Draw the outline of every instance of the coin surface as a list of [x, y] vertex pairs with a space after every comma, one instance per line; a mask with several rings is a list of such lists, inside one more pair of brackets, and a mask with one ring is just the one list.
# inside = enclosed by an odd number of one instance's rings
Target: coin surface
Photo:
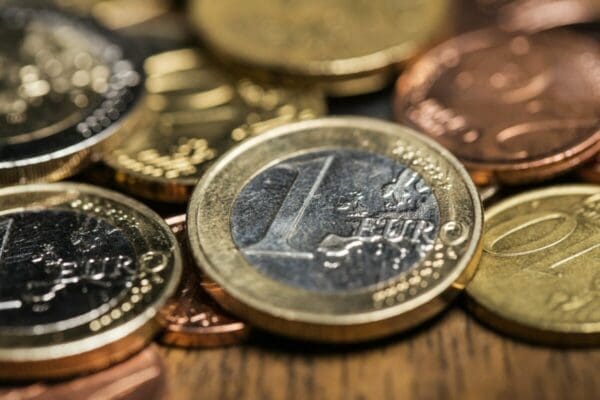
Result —
[[194, 268], [187, 242], [186, 221], [186, 215], [182, 215], [166, 219], [166, 221], [178, 238], [184, 257], [184, 271], [183, 278], [177, 293], [161, 311], [162, 319], [165, 323], [164, 331], [159, 339], [164, 343], [184, 347], [211, 347], [235, 344], [244, 340], [248, 335], [250, 328], [243, 322], [223, 310], [207, 292], [209, 291], [218, 296], [221, 289], [215, 284], [198, 275], [198, 271]]
[[259, 85], [247, 79], [237, 79], [225, 74], [209, 62], [199, 51], [192, 49], [180, 49], [155, 55], [147, 59], [145, 66], [148, 76], [146, 87], [149, 94], [144, 110], [144, 116], [134, 128], [135, 132], [116, 150], [106, 154], [104, 160], [115, 172], [115, 180], [119, 187], [144, 197], [169, 202], [182, 202], [187, 201], [195, 185], [209, 163], [232, 146], [273, 126], [296, 120], [308, 119], [325, 114], [325, 105], [323, 97], [319, 92], [294, 90]]
[[397, 81], [396, 118], [421, 130], [449, 149], [468, 167], [478, 185], [496, 180], [502, 183], [521, 183], [545, 179], [575, 167], [596, 154], [600, 148], [600, 78], [600, 45], [590, 38], [567, 32], [546, 32], [528, 36], [511, 36], [490, 29], [463, 35], [449, 41], [432, 50]]
[[191, 1], [189, 12], [192, 24], [198, 31], [205, 43], [225, 60], [242, 67], [246, 71], [263, 77], [270, 73], [280, 78], [301, 78], [319, 82], [332, 94], [350, 95], [374, 90], [382, 87], [391, 79], [393, 65], [407, 61], [438, 36], [445, 25], [448, 2], [444, 0], [422, 0], [407, 2], [380, 0], [347, 1], [343, 0], [290, 2], [282, 0], [256, 0], [241, 2], [230, 0]]
[[128, 48], [128, 43], [101, 29], [89, 21], [42, 6], [28, 7], [31, 2], [5, 2], [0, 11], [0, 34], [3, 38], [0, 48], [0, 185], [31, 181], [58, 180], [73, 174], [103, 151], [112, 146], [125, 129], [123, 125], [136, 113], [131, 112], [139, 97], [143, 74], [124, 53]]
[[156, 345], [151, 345], [143, 351], [127, 360], [108, 369], [94, 374], [55, 384], [39, 383], [23, 387], [5, 388], [0, 388], [0, 398], [7, 400], [60, 400], [67, 399], [90, 400], [102, 399], [113, 400], [161, 400], [167, 398], [167, 386], [165, 368]]
[[179, 245], [167, 225], [154, 213], [140, 204], [121, 195], [91, 186], [74, 184], [47, 184], [43, 185], [27, 185], [0, 189], [0, 375], [4, 378], [32, 379], [61, 377], [102, 368], [125, 358], [143, 347], [158, 328], [155, 316], [178, 285], [182, 267]]
[[486, 211], [486, 224], [483, 241], [484, 250], [477, 273], [467, 288], [467, 292], [474, 301], [474, 310], [481, 317], [503, 331], [539, 342], [600, 344], [600, 185], [573, 185], [551, 187], [517, 195], [499, 203]]
[[188, 213], [188, 234], [193, 255], [197, 263], [212, 280], [223, 288], [225, 296], [216, 299], [237, 315], [264, 329], [298, 338], [325, 341], [358, 341], [384, 336], [412, 326], [436, 313], [461, 289], [471, 276], [478, 257], [482, 218], [481, 205], [477, 191], [464, 169], [446, 150], [407, 128], [374, 119], [347, 117], [320, 119], [285, 125], [248, 141], [221, 158], [202, 179], [193, 195]]
[[600, 152], [594, 159], [577, 170], [577, 172], [580, 178], [587, 182], [592, 183], [600, 184]]

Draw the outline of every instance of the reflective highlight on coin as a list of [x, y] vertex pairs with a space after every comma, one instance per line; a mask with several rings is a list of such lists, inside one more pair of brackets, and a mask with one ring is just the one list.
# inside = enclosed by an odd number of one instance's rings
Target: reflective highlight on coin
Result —
[[326, 111], [322, 93], [312, 90], [293, 90], [280, 87], [260, 85], [247, 79], [239, 79], [228, 75], [209, 62], [199, 51], [192, 49], [180, 49], [154, 55], [146, 60], [145, 69], [148, 75], [146, 88], [149, 95], [143, 111], [143, 117], [134, 128], [134, 132], [122, 146], [105, 156], [104, 160], [115, 172], [115, 182], [124, 189], [150, 199], [172, 202], [182, 202], [187, 201], [195, 185], [211, 161], [236, 144], [271, 127], [293, 121], [313, 118], [321, 115]]
[[248, 336], [250, 329], [248, 325], [223, 310], [207, 292], [211, 292], [218, 297], [223, 290], [217, 285], [208, 281], [202, 273], [199, 278], [193, 263], [187, 242], [186, 221], [185, 214], [170, 218], [166, 221], [178, 238], [183, 252], [184, 260], [184, 272], [182, 281], [175, 296], [170, 300], [161, 312], [161, 316], [164, 326], [164, 330], [160, 337], [161, 341], [166, 344], [184, 347], [210, 347], [231, 345], [241, 342]]
[[128, 356], [142, 347], [156, 331], [155, 314], [174, 291], [181, 273], [181, 261], [178, 246], [171, 232], [158, 216], [143, 206], [120, 195], [90, 186], [70, 184], [11, 186], [0, 191], [0, 376], [8, 378], [25, 378], [61, 377], [105, 367]]
[[123, 124], [135, 114], [130, 113], [139, 97], [143, 75], [125, 52], [131, 50], [128, 43], [101, 29], [88, 20], [77, 18], [51, 8], [26, 6], [32, 2], [9, 2], [0, 9], [0, 33], [3, 38], [0, 51], [0, 185], [29, 181], [58, 180], [75, 173], [99, 153], [112, 146], [124, 130]]
[[298, 338], [326, 341], [358, 341], [384, 336], [415, 325], [439, 311], [469, 280], [478, 257], [482, 219], [479, 195], [463, 168], [448, 152], [408, 128], [372, 119], [347, 117], [320, 119], [290, 124], [270, 131], [245, 143], [219, 160], [200, 182], [191, 200], [188, 231], [193, 255], [205, 273], [225, 290], [217, 301], [261, 328]]
[[600, 185], [573, 185], [552, 187], [520, 194], [505, 200], [490, 208], [486, 215], [486, 226], [484, 236], [484, 251], [477, 273], [467, 288], [467, 292], [474, 301], [473, 307], [477, 315], [505, 332], [533, 340], [569, 344], [600, 344], [600, 338], [600, 214]]
[[528, 36], [510, 36], [490, 29], [467, 34], [451, 40], [430, 51], [403, 76], [399, 79], [397, 87], [396, 118], [417, 127], [452, 151], [470, 169], [477, 184], [485, 184], [495, 181], [503, 183], [520, 183], [544, 179], [573, 168], [596, 154], [600, 148], [599, 108], [600, 94], [600, 46], [590, 38], [566, 32], [546, 32]]

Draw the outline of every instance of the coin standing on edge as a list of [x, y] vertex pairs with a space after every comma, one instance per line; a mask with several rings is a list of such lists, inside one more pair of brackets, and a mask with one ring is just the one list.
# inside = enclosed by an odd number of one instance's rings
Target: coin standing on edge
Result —
[[7, 400], [58, 400], [71, 399], [92, 400], [96, 399], [123, 400], [166, 400], [168, 392], [165, 367], [156, 345], [151, 345], [138, 354], [108, 369], [86, 376], [75, 378], [69, 381], [52, 384], [40, 383], [23, 387], [5, 388], [0, 387], [0, 398]]
[[141, 95], [143, 74], [127, 52], [133, 49], [129, 43], [87, 20], [29, 1], [8, 1], [0, 10], [0, 33], [3, 39], [0, 45], [0, 186], [26, 182], [59, 180], [74, 174], [105, 151], [115, 146], [129, 124], [134, 120], [136, 106]]
[[217, 296], [221, 290], [216, 284], [201, 279], [193, 266], [193, 262], [187, 242], [186, 221], [186, 215], [180, 215], [166, 220], [180, 242], [184, 261], [184, 270], [182, 282], [176, 294], [161, 311], [161, 319], [164, 323], [164, 330], [159, 339], [165, 344], [183, 347], [215, 347], [236, 344], [246, 339], [250, 331], [250, 327], [223, 310], [207, 292], [212, 292]]
[[477, 184], [486, 184], [492, 181], [514, 184], [543, 180], [574, 168], [594, 156], [600, 149], [600, 79], [600, 45], [592, 39], [578, 34], [557, 31], [540, 33], [529, 36], [511, 36], [491, 29], [466, 34], [443, 43], [429, 52], [398, 80], [396, 100], [396, 119], [416, 127], [449, 149], [467, 166]]
[[180, 251], [176, 238], [159, 216], [144, 206], [122, 195], [91, 186], [66, 183], [62, 184], [28, 185], [0, 189], [0, 377], [15, 379], [57, 378], [104, 368], [127, 357], [145, 346], [159, 328], [155, 317], [168, 298], [174, 293], [180, 279], [182, 266]]
[[293, 90], [280, 87], [260, 85], [246, 79], [235, 78], [226, 74], [210, 63], [198, 50], [186, 48], [161, 53], [148, 58], [145, 63], [145, 69], [148, 76], [146, 87], [148, 94], [142, 117], [134, 128], [134, 133], [117, 149], [105, 154], [104, 161], [115, 172], [114, 180], [120, 188], [149, 199], [170, 202], [186, 202], [202, 174], [211, 161], [233, 146], [249, 137], [259, 134], [271, 127], [293, 121], [313, 118], [325, 114], [326, 106], [322, 93], [312, 90]]
[[600, 185], [568, 185], [550, 187], [521, 194], [507, 199], [490, 208], [486, 213], [486, 225], [483, 242], [484, 251], [476, 274], [467, 288], [476, 315], [504, 332], [538, 342], [561, 344], [600, 344]]
[[375, 0], [332, 0], [325, 2], [318, 0], [309, 0], [294, 2], [279, 0], [252, 0], [241, 2], [230, 0], [197, 0], [191, 2], [189, 12], [192, 24], [208, 47], [230, 65], [241, 67], [245, 72], [259, 77], [320, 83], [329, 94], [340, 95], [353, 95], [377, 90], [385, 86], [395, 74], [394, 67], [412, 58], [431, 42], [437, 39], [445, 28], [449, 4], [447, 0], [423, 0], [406, 2]]
[[248, 141], [225, 155], [206, 173], [193, 194], [188, 213], [188, 233], [193, 257], [205, 273], [224, 290], [222, 298], [217, 298], [225, 307], [263, 329], [297, 338], [333, 342], [351, 342], [382, 337], [411, 327], [439, 312], [469, 280], [478, 261], [482, 223], [482, 210], [477, 190], [464, 169], [449, 152], [408, 128], [368, 118], [345, 117], [320, 119], [285, 125]]

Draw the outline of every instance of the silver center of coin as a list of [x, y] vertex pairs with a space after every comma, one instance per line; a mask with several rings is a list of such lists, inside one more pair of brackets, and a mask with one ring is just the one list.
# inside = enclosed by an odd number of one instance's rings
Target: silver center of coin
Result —
[[121, 231], [105, 221], [82, 213], [64, 210], [14, 212], [0, 217], [0, 324], [3, 328], [14, 327], [38, 326], [60, 322], [64, 324], [68, 318], [93, 319], [107, 307], [127, 294], [128, 288], [137, 277], [136, 253], [132, 245]]
[[234, 205], [231, 220], [232, 233], [234, 241], [251, 265], [262, 273], [278, 281], [309, 290], [325, 292], [337, 292], [367, 287], [385, 281], [411, 269], [431, 250], [439, 229], [440, 211], [432, 190], [418, 173], [387, 157], [366, 152], [350, 150], [312, 152], [283, 160], [258, 174], [243, 188]]

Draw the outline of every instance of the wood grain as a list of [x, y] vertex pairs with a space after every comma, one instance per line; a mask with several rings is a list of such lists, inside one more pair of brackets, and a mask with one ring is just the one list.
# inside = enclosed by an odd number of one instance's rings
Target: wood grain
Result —
[[507, 338], [482, 325], [470, 316], [461, 305], [453, 308], [440, 317], [413, 332], [366, 345], [337, 347], [289, 341], [257, 332], [247, 344], [223, 349], [203, 350], [185, 350], [162, 347], [168, 367], [168, 378], [171, 392], [170, 399], [178, 400], [189, 399], [279, 399], [294, 400], [317, 399], [511, 399], [594, 399], [600, 397], [600, 349], [557, 349], [532, 345]]

